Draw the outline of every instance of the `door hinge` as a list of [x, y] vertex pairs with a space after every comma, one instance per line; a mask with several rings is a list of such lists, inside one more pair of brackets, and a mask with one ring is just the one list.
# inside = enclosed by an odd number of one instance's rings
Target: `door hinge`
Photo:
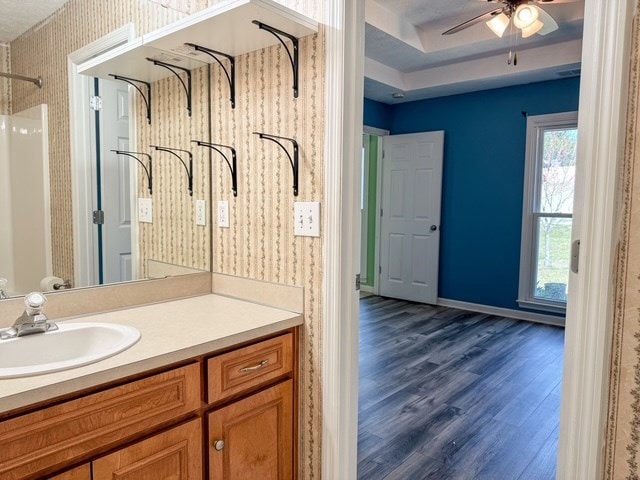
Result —
[[379, 275], [383, 274], [382, 273], [382, 268], [383, 267], [379, 266]]
[[97, 225], [103, 225], [104, 223], [104, 211], [100, 210], [97, 210], [93, 211], [93, 223]]
[[357, 273], [355, 279], [355, 287], [356, 291], [359, 291], [361, 287], [361, 274]]
[[385, 151], [383, 148], [382, 153], [382, 159], [386, 158], [385, 157]]
[[383, 215], [383, 210], [381, 207], [380, 212], [380, 217], [384, 216]]
[[578, 274], [579, 264], [580, 244], [580, 240], [576, 240], [572, 243], [571, 252], [571, 272]]
[[100, 96], [91, 96], [90, 99], [89, 104], [91, 109], [95, 111], [100, 111], [102, 108], [102, 100]]

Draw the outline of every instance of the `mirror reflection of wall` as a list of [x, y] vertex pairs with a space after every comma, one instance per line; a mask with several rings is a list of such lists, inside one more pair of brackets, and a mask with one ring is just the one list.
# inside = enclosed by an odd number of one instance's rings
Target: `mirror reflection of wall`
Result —
[[[46, 13], [39, 0], [22, 1], [0, 0], [0, 10], [4, 12], [0, 24], [0, 72], [43, 78], [42, 89], [28, 82], [0, 78], [0, 114], [14, 116], [42, 105], [48, 110], [48, 161], [49, 193], [31, 174], [28, 186], [18, 185], [15, 179], [10, 180], [13, 191], [47, 198], [51, 217], [35, 219], [29, 224], [32, 229], [45, 231], [46, 267], [26, 284], [20, 284], [17, 271], [25, 268], [10, 245], [3, 218], [3, 235], [0, 239], [0, 277], [8, 277], [7, 290], [14, 295], [41, 289], [40, 280], [52, 276], [76, 286], [82, 286], [163, 275], [162, 265], [176, 265], [184, 268], [166, 268], [167, 274], [193, 269], [210, 270], [210, 226], [195, 226], [193, 204], [198, 199], [210, 199], [209, 158], [194, 150], [195, 175], [193, 196], [189, 195], [182, 181], [182, 167], [164, 156], [154, 154], [156, 185], [153, 195], [149, 195], [146, 179], [140, 167], [126, 158], [108, 152], [113, 146], [151, 153], [148, 145], [155, 144], [187, 149], [191, 138], [208, 139], [209, 129], [207, 109], [208, 74], [206, 68], [194, 72], [194, 104], [192, 117], [186, 117], [178, 79], [170, 78], [154, 83], [154, 117], [159, 121], [149, 127], [141, 99], [128, 91], [125, 84], [116, 86], [115, 104], [110, 100], [108, 106], [115, 112], [116, 124], [132, 113], [127, 129], [136, 135], [132, 140], [118, 130], [118, 125], [106, 124], [106, 112], [98, 112], [91, 126], [81, 126], [83, 135], [90, 137], [96, 155], [86, 159], [86, 171], [102, 172], [86, 197], [91, 199], [90, 213], [101, 206], [112, 227], [125, 241], [115, 249], [113, 237], [99, 236], [97, 224], [89, 240], [74, 237], [74, 207], [79, 198], [73, 182], [75, 173], [72, 168], [73, 149], [71, 143], [69, 55], [127, 24], [132, 24], [137, 37], [208, 6], [208, 0], [124, 0], [117, 2], [104, 2], [100, 0], [62, 0], [46, 2], [52, 9]], [[137, 198], [153, 198], [153, 224], [138, 223], [136, 215]], [[96, 141], [96, 119], [112, 132], [115, 143], [108, 148]], [[78, 244], [90, 243], [84, 250], [93, 252], [93, 257], [77, 258]], [[104, 183], [104, 174], [117, 177], [122, 189]], [[2, 187], [0, 210], [8, 216], [5, 200], [8, 190]], [[12, 229], [11, 236], [21, 238], [21, 247], [29, 247], [23, 235]], [[92, 272], [85, 279], [78, 276], [79, 266]], [[4, 157], [9, 147], [0, 145], [0, 153]], [[10, 177], [2, 174], [0, 181], [6, 183]], [[23, 200], [15, 200], [14, 205], [25, 205]], [[39, 8], [29, 8], [30, 1]], [[79, 134], [75, 124], [73, 134]], [[128, 227], [133, 233], [123, 233]], [[10, 125], [3, 117], [3, 125]], [[17, 155], [23, 158], [33, 155]]]

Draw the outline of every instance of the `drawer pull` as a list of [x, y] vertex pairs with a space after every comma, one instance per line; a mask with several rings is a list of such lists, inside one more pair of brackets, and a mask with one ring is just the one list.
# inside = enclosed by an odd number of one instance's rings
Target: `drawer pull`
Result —
[[268, 359], [263, 359], [260, 363], [253, 365], [241, 368], [239, 372], [248, 372], [258, 370], [268, 365], [269, 361]]

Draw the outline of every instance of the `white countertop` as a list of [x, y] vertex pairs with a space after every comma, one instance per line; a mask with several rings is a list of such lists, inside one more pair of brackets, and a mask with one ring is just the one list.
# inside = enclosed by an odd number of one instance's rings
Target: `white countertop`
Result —
[[116, 323], [134, 326], [141, 332], [141, 339], [130, 348], [114, 356], [92, 364], [63, 371], [29, 377], [0, 380], [0, 413], [5, 412], [93, 386], [184, 360], [267, 335], [302, 324], [302, 318], [300, 314], [223, 296], [211, 294], [202, 296], [131, 308], [66, 320], [50, 319], [57, 322], [93, 322]]

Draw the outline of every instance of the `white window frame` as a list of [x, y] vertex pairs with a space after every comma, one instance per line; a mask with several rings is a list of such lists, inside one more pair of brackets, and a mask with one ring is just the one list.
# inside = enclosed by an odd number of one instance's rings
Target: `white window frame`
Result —
[[[578, 122], [578, 111], [532, 116], [527, 117], [527, 130], [524, 185], [520, 267], [518, 302], [520, 307], [558, 313], [566, 313], [566, 302], [561, 302], [541, 299], [534, 296], [535, 274], [537, 255], [537, 216], [534, 212], [539, 184], [540, 172], [542, 168], [540, 150], [543, 146], [542, 143], [544, 131], [552, 129], [577, 128]], [[574, 214], [558, 214], [558, 218], [572, 218]]]

